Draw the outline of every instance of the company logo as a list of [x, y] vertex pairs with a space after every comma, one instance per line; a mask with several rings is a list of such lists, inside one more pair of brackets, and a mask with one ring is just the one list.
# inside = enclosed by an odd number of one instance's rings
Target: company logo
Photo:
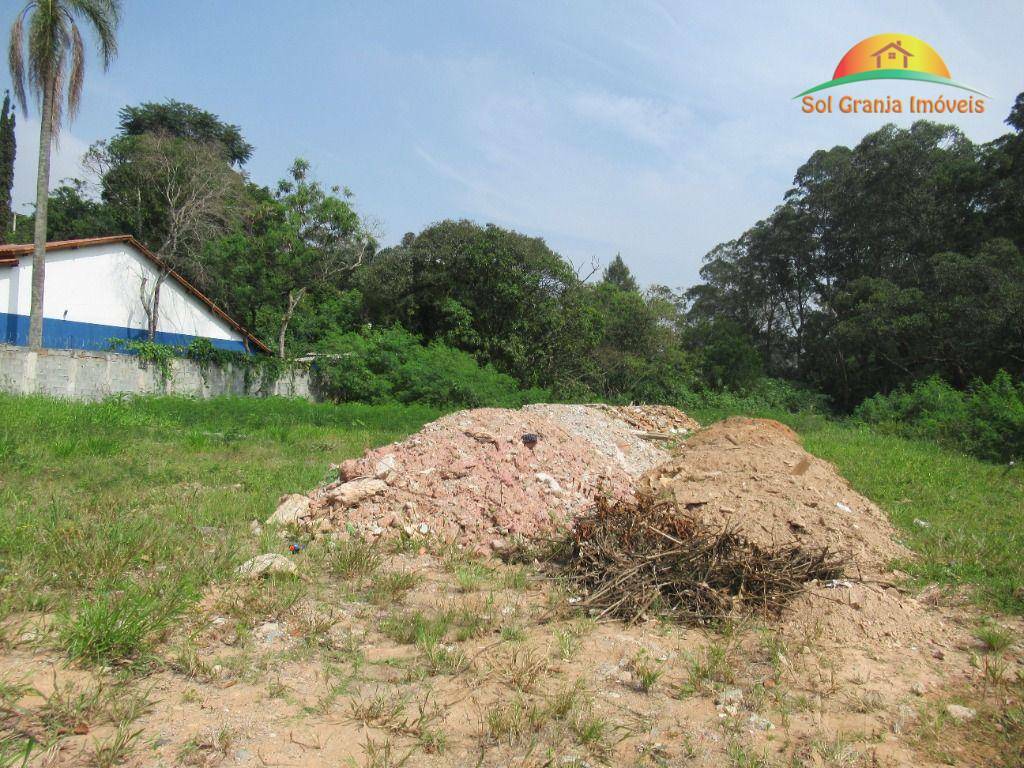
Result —
[[[803, 100], [803, 112], [831, 112], [833, 100], [829, 95], [826, 100], [809, 96], [823, 90], [870, 80], [904, 80], [948, 86], [985, 96], [981, 91], [953, 80], [945, 61], [932, 46], [920, 39], [910, 35], [894, 33], [875, 35], [855, 44], [840, 60], [831, 79], [807, 89], [795, 97]], [[973, 96], [966, 99], [930, 98], [910, 97], [909, 112], [984, 112], [984, 101]], [[844, 96], [840, 101], [840, 112], [903, 112], [903, 102], [900, 98], [888, 97], [881, 99], [856, 99]], [[855, 103], [868, 104], [868, 109], [855, 108]]]

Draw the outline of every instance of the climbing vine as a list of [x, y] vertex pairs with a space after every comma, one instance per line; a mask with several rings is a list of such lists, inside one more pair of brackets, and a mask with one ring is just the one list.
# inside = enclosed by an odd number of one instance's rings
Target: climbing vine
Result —
[[179, 355], [176, 347], [147, 340], [113, 338], [109, 340], [110, 349], [136, 355], [142, 360], [155, 366], [160, 374], [161, 380], [165, 385], [173, 379], [173, 370], [172, 366], [174, 358]]
[[205, 382], [211, 365], [222, 368], [232, 367], [243, 371], [245, 391], [252, 391], [254, 383], [260, 390], [267, 390], [286, 373], [300, 368], [300, 364], [265, 355], [252, 355], [219, 349], [207, 338], [196, 338], [187, 346], [162, 344], [146, 340], [134, 340], [114, 338], [109, 340], [110, 349], [137, 355], [143, 360], [156, 366], [164, 383], [170, 382], [173, 377], [173, 359], [184, 358], [197, 364]]

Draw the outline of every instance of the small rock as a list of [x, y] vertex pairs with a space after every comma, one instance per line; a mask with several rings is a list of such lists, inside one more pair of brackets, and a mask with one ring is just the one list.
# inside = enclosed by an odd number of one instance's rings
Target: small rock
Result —
[[379, 525], [374, 525], [370, 527], [370, 532], [375, 536], [381, 536], [384, 532], [384, 528]]
[[926, 692], [926, 687], [924, 683], [920, 682], [915, 682], [911, 687], [911, 692], [915, 695], [920, 696], [924, 696]]
[[940, 649], [934, 649], [932, 652], [932, 657], [938, 660], [944, 660], [945, 656], [944, 652]]
[[282, 497], [276, 510], [265, 522], [269, 525], [297, 525], [304, 517], [308, 516], [310, 507], [310, 498], [300, 494], [292, 494]]
[[283, 555], [275, 553], [265, 553], [247, 561], [237, 568], [237, 573], [255, 579], [268, 574], [281, 573], [292, 573], [296, 572], [296, 564]]
[[430, 533], [430, 528], [428, 524], [423, 522], [418, 525], [418, 532], [422, 535], [426, 535]]
[[755, 731], [766, 731], [774, 729], [774, 725], [771, 721], [755, 713], [750, 715], [747, 722], [751, 729]]
[[562, 492], [562, 488], [556, 479], [549, 474], [542, 472], [535, 473], [535, 478], [541, 483], [546, 486], [548, 492], [555, 494], [559, 494]]
[[931, 526], [929, 522], [919, 518], [915, 518], [912, 523], [921, 528], [927, 528]]
[[977, 713], [975, 709], [955, 704], [949, 704], [946, 708], [947, 713], [956, 720], [962, 722], [971, 720], [976, 717]]
[[388, 488], [387, 483], [382, 480], [374, 478], [364, 478], [343, 483], [329, 493], [328, 497], [333, 501], [343, 506], [348, 507], [354, 506], [365, 499], [382, 493]]
[[374, 477], [387, 482], [391, 482], [396, 476], [396, 459], [393, 453], [385, 456], [376, 463], [374, 470]]
[[844, 512], [851, 513], [853, 512], [852, 508], [842, 502], [836, 502], [835, 506], [839, 509]]
[[256, 629], [256, 633], [266, 644], [271, 644], [284, 637], [285, 633], [280, 624], [275, 622], [266, 622]]
[[490, 542], [491, 549], [495, 551], [500, 551], [504, 549], [506, 545], [502, 539], [495, 539]]
[[263, 530], [262, 525], [256, 520], [252, 520], [250, 523], [250, 530], [253, 536], [260, 536]]

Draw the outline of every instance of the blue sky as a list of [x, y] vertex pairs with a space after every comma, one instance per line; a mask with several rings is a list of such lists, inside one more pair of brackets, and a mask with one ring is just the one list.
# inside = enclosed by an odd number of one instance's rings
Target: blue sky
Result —
[[[106, 75], [91, 61], [81, 115], [64, 131], [52, 178], [82, 175], [79, 158], [91, 142], [115, 133], [117, 110], [124, 105], [173, 98], [194, 103], [240, 125], [256, 151], [247, 169], [257, 182], [270, 184], [283, 175], [294, 156], [307, 157], [322, 181], [352, 188], [359, 211], [375, 225], [386, 245], [439, 219], [468, 217], [538, 235], [573, 263], [606, 262], [620, 251], [642, 282], [684, 286], [695, 282], [702, 256], [717, 243], [734, 237], [778, 204], [798, 165], [818, 148], [851, 142], [888, 121], [909, 125], [913, 116], [805, 116], [792, 95], [828, 78], [846, 49], [871, 34], [896, 31], [922, 38], [939, 51], [955, 78], [990, 94], [986, 113], [950, 119], [978, 142], [1004, 133], [1003, 120], [1024, 82], [1020, 43], [1024, 36], [1024, 9], [1019, 2], [790, 2], [780, 3], [584, 2], [331, 2], [327, 0], [126, 0], [120, 55]], [[33, 199], [37, 121], [32, 117], [19, 123], [15, 200], [19, 205]], [[843, 90], [853, 96], [961, 94], [931, 85], [862, 84]], [[23, 2], [3, 0], [5, 25]]]

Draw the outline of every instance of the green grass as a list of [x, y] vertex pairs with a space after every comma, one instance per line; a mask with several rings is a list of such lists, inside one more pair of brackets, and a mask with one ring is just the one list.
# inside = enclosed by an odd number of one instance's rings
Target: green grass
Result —
[[[146, 640], [169, 621], [210, 582], [230, 577], [237, 564], [262, 551], [284, 551], [285, 543], [273, 536], [253, 537], [248, 521], [266, 519], [283, 493], [307, 491], [324, 479], [327, 465], [408, 435], [440, 413], [427, 407], [312, 404], [297, 400], [225, 398], [203, 401], [184, 398], [121, 398], [93, 404], [0, 395], [0, 453], [0, 618], [13, 612], [46, 609], [59, 614], [59, 638], [71, 655], [95, 661], [134, 656], [145, 650]], [[342, 570], [368, 570], [365, 559], [360, 565], [335, 563]], [[81, 595], [112, 595], [88, 606]], [[173, 599], [168, 596], [167, 575], [174, 574]]]
[[[905, 542], [922, 556], [918, 562], [903, 567], [920, 581], [953, 585], [970, 584], [978, 586], [977, 597], [981, 602], [1008, 613], [1024, 614], [1024, 488], [1024, 471], [988, 463], [943, 448], [929, 442], [878, 434], [867, 427], [817, 420], [808, 424], [797, 423], [809, 451], [836, 464], [855, 489], [883, 507], [901, 531]], [[927, 528], [914, 523], [915, 519], [927, 522]]]

